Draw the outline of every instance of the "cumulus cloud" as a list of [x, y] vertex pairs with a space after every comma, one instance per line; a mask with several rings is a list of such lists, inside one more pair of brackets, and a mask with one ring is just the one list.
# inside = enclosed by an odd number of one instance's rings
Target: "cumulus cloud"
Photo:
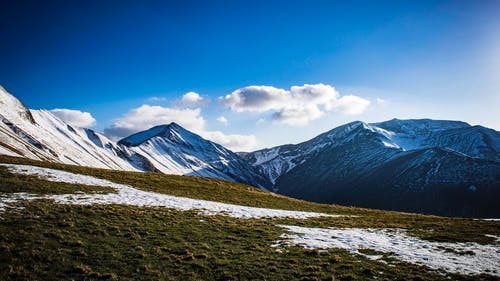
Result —
[[305, 106], [301, 105], [296, 106], [283, 108], [279, 111], [272, 114], [272, 118], [276, 121], [284, 124], [301, 126], [307, 124], [311, 121], [319, 118], [323, 116], [324, 112], [314, 105]]
[[93, 126], [96, 122], [96, 121], [92, 115], [88, 112], [83, 112], [78, 110], [64, 109], [57, 108], [49, 111], [62, 120], [71, 125], [73, 125], [79, 127], [89, 127]]
[[197, 131], [202, 131], [205, 125], [205, 120], [201, 115], [201, 111], [199, 108], [195, 109], [182, 109], [157, 106], [152, 106], [146, 104], [131, 110], [121, 118], [116, 119], [112, 125], [103, 132], [114, 139], [122, 138], [137, 132], [148, 129], [154, 126], [168, 124], [172, 122], [176, 122], [188, 130]]
[[219, 102], [233, 111], [240, 112], [248, 111], [253, 112], [258, 112], [273, 111], [272, 116], [273, 120], [277, 122], [292, 125], [304, 125], [323, 116], [327, 111], [336, 110], [346, 114], [359, 114], [365, 111], [371, 102], [360, 97], [351, 95], [345, 96], [341, 96], [335, 88], [329, 85], [323, 84], [305, 84], [302, 86], [293, 86], [288, 90], [281, 89], [270, 86], [250, 86], [238, 89], [231, 93], [223, 97], [219, 97]]
[[105, 129], [104, 133], [111, 138], [117, 140], [128, 136], [134, 133], [145, 130], [158, 125], [168, 124], [172, 122], [176, 122], [186, 129], [198, 134], [207, 139], [220, 144], [232, 150], [239, 151], [248, 151], [255, 147], [257, 141], [255, 135], [227, 135], [219, 131], [207, 131], [205, 128], [206, 122], [201, 113], [201, 109], [197, 108], [193, 109], [187, 108], [182, 109], [147, 105], [146, 104], [133, 109], [120, 118], [116, 119], [111, 126]]
[[291, 89], [292, 96], [298, 101], [310, 103], [319, 105], [320, 104], [324, 104], [330, 101], [337, 99], [340, 95], [335, 88], [329, 85], [321, 84], [305, 84], [302, 86], [292, 86]]
[[230, 94], [219, 98], [222, 104], [231, 108], [231, 110], [239, 112], [246, 111], [256, 111], [260, 112], [280, 108], [290, 99], [290, 92], [269, 86], [250, 86], [236, 90]]
[[185, 94], [184, 94], [178, 104], [179, 106], [186, 107], [194, 107], [199, 106], [205, 104], [209, 102], [210, 101], [206, 98], [201, 97], [198, 93], [194, 92], [189, 92]]
[[226, 124], [228, 123], [228, 120], [223, 116], [219, 116], [216, 120], [221, 123]]

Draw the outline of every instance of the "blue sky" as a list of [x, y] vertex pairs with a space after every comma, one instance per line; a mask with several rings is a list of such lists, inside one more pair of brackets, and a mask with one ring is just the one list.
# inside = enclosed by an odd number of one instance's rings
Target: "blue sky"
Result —
[[[194, 131], [237, 150], [246, 150], [305, 140], [343, 123], [355, 120], [374, 122], [394, 118], [424, 118], [453, 119], [500, 129], [500, 6], [500, 1], [129, 1], [20, 1], [1, 1], [0, 10], [5, 11], [0, 19], [0, 84], [31, 108], [68, 109], [89, 112], [96, 121], [92, 126], [116, 137], [161, 122], [175, 121]], [[190, 95], [182, 102], [182, 96], [193, 91], [199, 96]], [[89, 118], [85, 114], [82, 125]]]

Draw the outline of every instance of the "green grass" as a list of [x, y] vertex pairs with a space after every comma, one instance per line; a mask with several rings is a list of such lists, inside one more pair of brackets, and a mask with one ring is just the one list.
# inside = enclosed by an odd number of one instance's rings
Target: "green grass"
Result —
[[[398, 212], [349, 207], [330, 204], [321, 204], [303, 201], [263, 191], [256, 188], [236, 183], [221, 180], [196, 177], [191, 177], [153, 173], [127, 172], [93, 168], [38, 161], [0, 155], [0, 163], [6, 163], [25, 164], [62, 170], [109, 180], [118, 183], [131, 185], [139, 189], [173, 195], [250, 206], [292, 210], [320, 212], [334, 214], [353, 215], [359, 217], [321, 218], [302, 220], [290, 220], [286, 222], [304, 226], [319, 227], [324, 227], [401, 228], [408, 229], [411, 234], [430, 241], [451, 242], [465, 242], [492, 243], [496, 240], [483, 234], [487, 234], [500, 236], [500, 222], [483, 221], [468, 219], [450, 218]], [[42, 188], [42, 185], [34, 187], [27, 185], [25, 191], [39, 193], [44, 191], [31, 190]]]
[[487, 276], [471, 277], [452, 275], [446, 276], [427, 270], [423, 267], [393, 260], [393, 266], [354, 255], [342, 250], [318, 251], [292, 247], [281, 253], [271, 246], [278, 239], [282, 231], [273, 220], [249, 220], [218, 216], [201, 216], [193, 212], [183, 212], [161, 208], [145, 208], [111, 205], [82, 206], [53, 204], [49, 201], [38, 201], [25, 204], [22, 210], [10, 210], [5, 219], [0, 222], [0, 280], [60, 280], [64, 279], [89, 280], [326, 280], [371, 280], [375, 277], [384, 280], [445, 280], [450, 277], [456, 280], [494, 279]]
[[[286, 247], [281, 254], [272, 246], [279, 239], [284, 230], [275, 225], [282, 224], [316, 227], [407, 228], [410, 234], [432, 241], [493, 243], [494, 239], [484, 234], [500, 235], [500, 222], [457, 219], [312, 203], [280, 196], [243, 185], [220, 180], [149, 173], [125, 172], [66, 165], [4, 156], [0, 156], [0, 163], [28, 164], [94, 176], [118, 183], [129, 184], [140, 189], [181, 196], [252, 206], [353, 215], [339, 218], [324, 217], [304, 220], [290, 219], [239, 219], [222, 216], [204, 216], [194, 212], [184, 212], [163, 208], [143, 208], [130, 206], [110, 205], [79, 206], [54, 204], [49, 200], [21, 201], [17, 203], [21, 208], [8, 209], [0, 214], [0, 280], [251, 280], [372, 280], [376, 277], [380, 280], [478, 280], [500, 280], [489, 275], [465, 276], [439, 273], [420, 266], [398, 261], [388, 255], [383, 255], [388, 264], [375, 261], [337, 249], [325, 251], [308, 250], [298, 247]], [[51, 194], [83, 192], [111, 192], [106, 188], [50, 182], [33, 176], [15, 175], [0, 167], [0, 192], [27, 192], [39, 194]], [[380, 254], [371, 250], [362, 250], [367, 254]]]

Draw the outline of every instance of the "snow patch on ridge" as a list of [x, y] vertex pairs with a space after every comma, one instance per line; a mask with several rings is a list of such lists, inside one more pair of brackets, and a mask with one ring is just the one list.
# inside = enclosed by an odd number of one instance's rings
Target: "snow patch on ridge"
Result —
[[111, 187], [116, 189], [117, 193], [99, 194], [76, 194], [48, 195], [36, 197], [29, 195], [18, 193], [12, 194], [10, 197], [0, 196], [0, 207], [10, 203], [12, 198], [17, 198], [30, 200], [35, 199], [51, 199], [58, 203], [65, 204], [90, 205], [93, 204], [117, 204], [152, 207], [165, 207], [183, 211], [194, 210], [200, 210], [203, 214], [210, 215], [226, 215], [237, 218], [291, 218], [302, 219], [314, 217], [322, 217], [327, 216], [331, 217], [342, 216], [322, 213], [294, 211], [242, 206], [211, 201], [174, 196], [140, 190], [128, 185], [119, 184], [89, 176], [51, 169], [34, 166], [24, 165], [4, 164], [0, 163], [0, 166], [5, 166], [12, 172], [20, 174], [31, 175], [36, 175], [44, 179], [56, 182], [63, 182], [73, 184], [83, 184], [87, 185]]
[[[406, 235], [403, 229], [391, 230], [351, 228], [344, 229], [330, 228], [312, 228], [284, 225], [280, 226], [286, 229], [290, 232], [282, 235], [283, 241], [279, 241], [277, 245], [297, 245], [307, 248], [316, 249], [337, 248], [344, 249], [352, 253], [361, 254], [358, 249], [370, 249], [386, 253], [393, 253], [396, 258], [408, 262], [427, 266], [434, 269], [463, 274], [478, 274], [485, 273], [500, 276], [500, 271], [497, 267], [500, 263], [500, 245], [482, 245], [470, 242], [462, 243], [432, 242]], [[373, 259], [382, 258], [372, 256]]]

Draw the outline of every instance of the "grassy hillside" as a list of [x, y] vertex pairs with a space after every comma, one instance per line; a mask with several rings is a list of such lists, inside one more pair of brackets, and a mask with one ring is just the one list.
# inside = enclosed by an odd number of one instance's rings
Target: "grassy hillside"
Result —
[[[500, 236], [500, 222], [466, 219], [457, 219], [311, 203], [276, 195], [243, 185], [219, 180], [152, 173], [124, 172], [51, 163], [4, 156], [0, 156], [0, 163], [26, 164], [62, 170], [91, 176], [133, 186], [139, 189], [167, 194], [249, 206], [348, 215], [343, 217], [323, 217], [306, 219], [242, 219], [219, 215], [206, 216], [194, 211], [181, 211], [165, 208], [116, 205], [68, 205], [56, 204], [50, 200], [26, 200], [17, 202], [16, 208], [6, 208], [0, 214], [0, 280], [59, 280], [64, 279], [87, 280], [334, 280], [445, 280], [449, 278], [460, 280], [499, 280], [496, 276], [487, 274], [470, 276], [438, 271], [422, 266], [400, 261], [389, 255], [384, 255], [383, 262], [374, 260], [339, 249], [313, 250], [295, 246], [285, 247], [273, 247], [285, 231], [277, 225], [291, 225], [315, 227], [400, 228], [408, 230], [409, 234], [429, 241], [470, 242], [499, 245], [493, 236]], [[52, 182], [35, 176], [14, 174], [0, 166], [0, 193], [28, 192], [33, 194], [96, 193], [116, 192], [111, 188]]]

